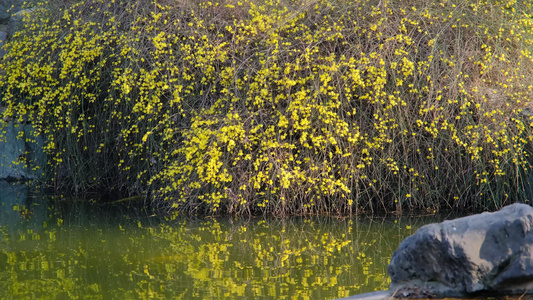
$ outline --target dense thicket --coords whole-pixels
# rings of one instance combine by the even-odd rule
[[[31,120],[46,141],[45,149],[50,158],[48,182],[57,188],[80,192],[115,191],[119,194],[144,194],[162,207],[209,213],[271,213],[275,214],[344,213],[365,210],[429,209],[468,207],[474,209],[495,208],[507,202],[528,200],[531,139],[530,99],[533,91],[532,23],[533,7],[528,0],[431,0],[289,0],[165,1],[89,0],[81,1],[41,3],[29,14],[24,27],[7,45],[8,54],[0,64],[5,119]]]

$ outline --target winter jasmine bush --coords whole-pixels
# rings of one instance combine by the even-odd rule
[[[48,181],[58,189],[81,192],[111,191],[118,195],[143,194],[162,208],[206,213],[261,214],[277,215],[425,209],[432,211],[445,208],[494,209],[508,202],[528,200],[531,142],[530,100],[532,95],[533,8],[529,1],[401,0],[326,0],[280,1],[267,0],[187,1],[153,1],[88,0],[69,3],[57,2],[41,3],[27,18],[25,27],[7,43],[8,54],[0,64],[5,119],[31,120],[46,141],[45,150],[50,159]]]

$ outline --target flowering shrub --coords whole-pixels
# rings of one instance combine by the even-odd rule
[[[282,214],[345,213],[363,210],[439,209],[448,207],[495,208],[507,202],[527,199],[532,121],[528,114],[533,89],[532,24],[533,5],[526,1],[502,0],[480,1],[448,0],[431,1],[399,0],[309,0],[295,1],[253,0],[228,0],[221,2],[152,1],[144,6],[137,1],[115,0],[85,0],[70,5],[47,2],[29,16],[25,26],[7,45],[8,54],[0,65],[5,119],[31,120],[45,139],[55,186],[78,191],[116,191],[122,194],[145,193],[163,207],[211,213],[263,213]]]

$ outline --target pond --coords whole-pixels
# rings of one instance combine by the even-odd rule
[[[319,217],[304,217],[285,219],[252,218],[248,219],[210,218],[161,218],[141,210],[107,205],[92,205],[85,201],[53,201],[44,197],[28,196],[23,187],[9,187],[2,183],[0,189],[0,298],[65,299],[86,298],[109,299],[334,299],[371,291],[387,289],[389,282],[386,271],[390,257],[401,241],[422,225],[438,220],[436,216],[375,218],[364,216],[349,218]]]

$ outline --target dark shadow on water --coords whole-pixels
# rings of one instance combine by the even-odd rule
[[[47,195],[33,189],[27,185],[0,181],[0,228],[9,233],[31,230],[43,230],[53,224],[81,227],[95,225],[113,226],[120,224],[141,222],[147,225],[154,225],[164,221],[164,218],[158,217],[141,201],[133,201],[118,203],[97,204],[93,201],[74,199]]]
[[[0,226],[9,228],[12,231],[21,226],[25,228],[37,228],[42,227],[43,221],[46,219],[48,210],[45,203],[32,197],[29,188],[26,184],[16,184],[4,181],[0,181]]]

